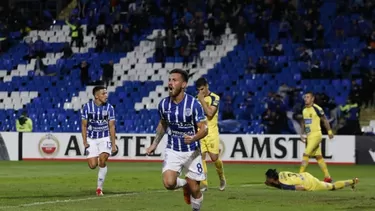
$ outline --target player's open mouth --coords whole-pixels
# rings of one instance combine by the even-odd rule
[[[173,87],[167,87],[169,88],[169,92],[172,92],[173,91]]]

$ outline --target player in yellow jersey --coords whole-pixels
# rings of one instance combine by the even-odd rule
[[[208,187],[207,176],[207,172],[206,157],[207,153],[216,166],[216,170],[220,180],[220,185],[219,189],[223,191],[226,185],[226,181],[223,168],[223,163],[219,157],[219,144],[220,142],[218,124],[218,109],[219,105],[220,97],[209,90],[208,83],[205,78],[200,78],[196,81],[195,85],[199,93],[197,97],[200,102],[201,103],[208,121],[208,134],[205,138],[200,141],[201,145],[202,158],[203,162],[203,168],[206,175],[206,180],[202,181],[201,186],[201,191],[206,191]]]
[[[267,169],[269,170],[265,173],[266,177],[265,185],[269,186],[284,190],[308,191],[318,191],[327,190],[331,191],[345,188],[350,186],[354,191],[355,185],[359,182],[359,178],[355,178],[350,180],[337,181],[333,183],[329,183],[321,181],[309,173],[305,172],[301,173],[295,173],[286,171],[282,171],[279,173],[274,169]]]
[[[314,157],[317,161],[321,169],[324,173],[325,178],[324,179],[325,182],[332,182],[327,166],[323,158],[321,151],[320,144],[322,140],[322,134],[320,124],[321,121],[323,121],[325,127],[328,132],[328,135],[331,140],[334,137],[329,123],[324,113],[323,109],[314,103],[314,96],[312,92],[309,92],[304,95],[305,106],[303,110],[302,132],[301,136],[301,140],[306,143],[306,147],[303,156],[303,160],[300,169],[299,173],[304,172],[309,162],[309,157]]]

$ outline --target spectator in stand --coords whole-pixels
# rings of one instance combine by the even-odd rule
[[[90,0],[78,0],[77,3],[79,11],[79,17],[83,18],[85,17],[85,13],[86,7]]]
[[[255,74],[256,72],[256,66],[253,62],[252,57],[249,57],[247,66],[246,67],[246,74]]]
[[[348,78],[351,72],[353,64],[354,64],[354,62],[351,58],[350,56],[346,56],[341,63],[341,67],[345,78]]]
[[[325,31],[324,28],[322,24],[321,25],[320,23],[316,29],[316,41],[315,48],[321,49],[325,47],[324,36]]]
[[[314,48],[314,38],[315,36],[313,27],[312,29],[312,24],[310,22],[306,22],[305,25],[304,40],[304,44],[305,44],[307,48],[312,49]]]
[[[21,115],[16,121],[16,128],[17,132],[32,132],[33,128],[33,124],[32,120],[28,117],[27,111],[23,111]]]
[[[65,20],[66,24],[70,27],[71,31],[71,42],[70,44],[72,48],[74,42],[77,48],[78,47],[83,47],[83,36],[79,34],[83,32],[79,30],[82,30],[80,25],[79,25],[77,21],[77,23],[71,24],[68,19]]]
[[[35,58],[34,42],[33,44],[32,40],[30,40],[30,42],[28,44],[27,56],[26,54],[23,58],[23,59],[28,61],[30,64],[31,59]]]
[[[165,49],[166,55],[168,57],[174,57],[174,49],[176,42],[175,36],[174,35],[172,29],[170,29],[167,31],[167,35],[165,39],[165,47],[166,45]]]
[[[103,71],[102,78],[104,83],[106,87],[108,87],[113,78],[114,69],[113,68],[113,60],[110,60],[108,64],[101,64],[102,69],[103,67]]]
[[[278,35],[279,39],[284,38],[288,38],[288,37],[290,33],[291,27],[289,22],[284,18],[281,22],[279,28],[279,33]]]
[[[269,134],[280,134],[282,130],[281,129],[281,125],[280,116],[277,112],[273,111],[270,110],[272,109],[267,109],[262,115],[262,125],[263,123],[266,127],[266,133]]]
[[[46,66],[43,62],[41,58],[38,56],[36,59],[35,65],[34,68],[35,73],[33,73],[37,76],[44,76],[45,74]]]
[[[303,30],[305,27],[303,19],[299,16],[297,16],[297,18],[293,20],[293,24],[292,31],[293,41],[297,43],[299,43],[303,40],[304,36],[304,30]]]
[[[97,41],[96,44],[95,52],[99,53],[103,51],[106,47],[106,36],[104,31],[102,30],[100,30],[97,35],[96,38]]]
[[[93,10],[90,10],[89,14],[87,18],[87,25],[86,36],[89,36],[92,32],[95,36],[96,32],[96,29],[98,25],[98,19],[96,15],[95,15]]]
[[[358,104],[354,102],[349,98],[347,101],[346,105],[342,106],[340,106],[340,109],[345,119],[345,125],[341,128],[338,130],[338,134],[341,135],[357,135],[361,134],[361,130],[359,122],[359,109]]]
[[[253,115],[255,106],[255,102],[254,104],[253,99],[254,93],[250,92],[248,92],[246,97],[243,103],[242,102],[240,106],[241,112],[240,119],[243,120],[252,121],[250,120],[254,119]]]
[[[40,36],[37,36],[37,40],[33,43],[34,47],[35,56],[37,57],[44,58],[46,55],[46,45],[44,41],[42,40]]]
[[[242,16],[238,18],[239,21],[236,28],[236,32],[235,30],[237,36],[238,44],[243,45],[244,47],[245,41],[245,37],[246,37],[245,33],[246,33],[248,28],[246,22],[245,22],[243,17]]]
[[[133,47],[132,42],[133,36],[128,27],[125,27],[124,30],[123,36],[124,46],[125,52],[127,52],[131,51]]]
[[[373,71],[370,73],[363,74],[362,80],[363,86],[363,88],[361,94],[362,101],[365,108],[369,108],[374,106],[375,104],[375,72]]]
[[[90,63],[89,65],[86,61],[82,61],[81,64],[73,66],[75,67],[73,68],[79,68],[80,70],[80,76],[81,84],[84,86],[88,84],[90,80],[89,71]]]
[[[155,55],[156,62],[165,62],[164,45],[165,37],[163,36],[161,31],[159,30],[157,33],[156,37],[147,40],[152,41],[156,42],[155,43],[155,52],[154,57]]]
[[[233,111],[233,104],[231,96],[227,95],[226,97],[225,95],[225,99],[223,103],[222,114],[222,120],[231,120],[235,119],[235,117]]]
[[[70,45],[68,44],[70,43],[65,43],[65,44],[62,50],[61,51],[63,54],[62,58],[66,59],[70,58],[73,54],[73,52]]]

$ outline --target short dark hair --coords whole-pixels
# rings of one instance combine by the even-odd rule
[[[180,69],[174,69],[170,71],[170,75],[171,74],[177,73],[180,74],[185,82],[188,82],[189,77],[189,73],[188,75],[187,71]]]
[[[305,93],[306,94],[304,95],[309,94],[313,97],[315,97],[314,93],[311,91],[309,91]]]
[[[93,89],[92,93],[95,97],[96,92],[101,91],[99,90],[107,89],[103,86],[95,86]]]
[[[277,169],[268,169],[265,174],[267,178],[276,179],[278,179],[279,178],[278,173],[276,170]]]
[[[202,77],[200,78],[196,81],[195,86],[197,88],[208,85],[208,82],[206,78]]]

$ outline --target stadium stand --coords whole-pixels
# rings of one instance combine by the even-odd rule
[[[339,121],[341,116],[355,112],[359,113],[362,106],[373,107],[374,101],[375,35],[373,31],[374,5],[371,1],[364,1],[363,5],[353,0],[351,9],[336,1],[300,1],[296,8],[291,1],[257,1],[224,3],[208,6],[196,5],[180,9],[180,5],[168,5],[168,1],[151,1],[142,6],[142,0],[126,5],[110,5],[108,1],[90,1],[85,13],[94,15],[85,15],[75,9],[69,22],[79,28],[82,23],[83,47],[72,47],[72,56],[64,57],[64,45],[72,41],[71,28],[62,20],[45,30],[33,30],[19,43],[1,55],[0,76],[3,80],[0,86],[0,118],[5,120],[0,125],[2,131],[14,131],[18,110],[27,110],[34,124],[33,131],[42,132],[54,131],[59,132],[80,131],[79,108],[91,98],[91,91],[94,85],[101,83],[103,73],[102,65],[113,61],[113,77],[108,89],[110,102],[116,106],[118,132],[150,133],[154,131],[159,117],[155,109],[159,100],[167,95],[166,90],[168,69],[181,68],[188,70],[191,77],[187,93],[195,94],[193,82],[204,75],[209,80],[211,89],[222,97],[220,119],[226,124],[232,120],[240,125],[236,130],[227,130],[222,124],[221,132],[260,133],[296,133],[302,105],[302,94],[309,90],[316,91],[318,104],[323,106],[332,123],[338,130],[353,120],[352,128],[359,127],[359,119],[346,118],[346,123]],[[166,40],[172,22],[176,33],[172,56],[158,50],[158,32]],[[36,58],[24,59],[29,52],[35,51],[35,42],[43,43],[43,74],[39,76],[35,70],[40,61]],[[117,44],[129,41],[127,33],[121,28],[131,30],[131,47],[127,51],[115,48]],[[196,42],[200,22],[198,16],[202,16],[207,26],[203,32],[204,40]],[[88,65],[88,81],[83,80],[79,67],[84,60]],[[375,122],[371,122],[362,128],[362,132],[375,133]],[[184,64],[184,54],[189,47],[189,64]],[[122,33],[117,43],[112,42],[119,29]],[[106,37],[106,42],[102,43],[101,30]],[[96,34],[86,32],[94,26]],[[356,129],[352,129],[350,133],[361,132]],[[123,17],[123,10],[128,13]],[[349,105],[349,110],[342,109]]]

